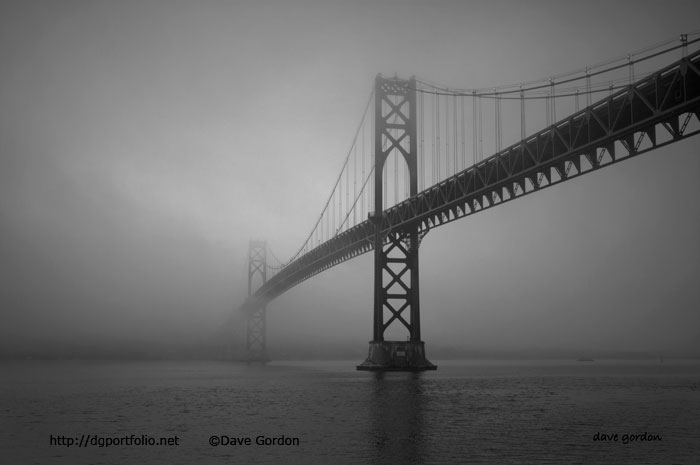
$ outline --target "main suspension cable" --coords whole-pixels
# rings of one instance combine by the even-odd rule
[[[362,117],[354,136],[352,145],[348,152],[330,195],[327,200],[322,211],[306,239],[296,253],[290,258],[286,264],[288,264],[295,260],[303,251],[312,237],[314,232],[320,223],[330,204],[337,189],[349,160],[352,151],[352,147],[357,143],[358,136],[362,128],[374,97],[374,89],[372,89]]]

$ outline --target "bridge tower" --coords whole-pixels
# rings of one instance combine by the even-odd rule
[[[384,209],[383,188],[383,172],[387,158],[392,154],[402,156],[408,167],[409,175],[409,196],[418,194],[418,171],[416,86],[415,79],[384,78],[379,74],[375,80],[374,177],[375,209],[369,216],[375,227],[374,244],[374,280],[373,339],[370,343],[368,358],[356,369],[375,371],[420,371],[437,369],[425,358],[424,343],[421,339],[420,325],[419,276],[418,248],[421,239],[417,224],[398,230],[388,230],[383,214]],[[392,325],[400,325],[408,331],[407,341],[386,341],[383,334]]]
[[[262,305],[249,311],[247,315],[246,334],[246,350],[245,359],[248,363],[253,362],[260,362],[264,363],[269,361],[266,348],[266,306]],[[251,241],[249,243],[248,270],[248,296],[252,296],[254,289],[254,282],[257,276],[260,281],[259,286],[263,284],[267,281],[267,250],[265,241]]]

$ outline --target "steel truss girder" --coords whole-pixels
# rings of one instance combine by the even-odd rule
[[[384,211],[380,220],[382,233],[417,225],[419,233],[496,205],[600,169],[698,134],[700,130],[686,131],[690,117],[700,118],[700,50],[548,127],[435,185]],[[245,302],[244,307],[254,307],[261,302],[268,302],[292,287],[331,267],[374,249],[374,224],[367,220],[327,241],[295,260],[273,277]],[[660,141],[660,136],[665,134],[671,139]],[[650,145],[645,148],[640,145],[645,141]],[[383,243],[388,243],[388,236],[383,236]]]

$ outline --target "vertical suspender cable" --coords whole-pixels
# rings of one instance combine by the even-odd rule
[[[435,117],[434,112],[435,104],[434,97],[431,97],[430,102],[430,112],[431,128],[430,139],[431,143],[430,164],[430,168],[431,172],[429,180],[429,184],[434,184],[435,180],[435,161],[436,145],[435,122]]]
[[[410,177],[409,166],[407,162],[403,162],[405,179],[404,188],[404,195],[407,199],[410,195]],[[418,176],[417,172],[415,176]]]
[[[448,176],[450,173],[450,159],[451,155],[450,146],[451,137],[450,132],[450,112],[449,114],[450,104],[449,98],[447,95],[445,98],[445,140],[446,144],[445,155],[445,164],[444,162],[445,170],[445,174],[443,178]]]
[[[395,148],[392,152],[394,156],[394,196],[392,205],[398,204],[399,192],[399,169],[398,171],[400,151]]]
[[[345,185],[346,187],[345,191],[346,197],[345,207],[347,211],[346,214],[349,214],[351,206],[349,200],[350,183],[349,182],[349,163],[346,169]],[[347,222],[346,224],[346,230],[347,228]]]
[[[388,188],[388,172],[389,170],[386,163],[382,170],[383,182],[383,205],[381,205],[381,209],[380,212],[377,212],[378,214],[382,212],[389,205],[387,196]]]
[[[473,158],[472,165],[475,165],[477,160],[478,146],[478,140],[477,133],[478,135],[477,120],[477,104],[476,91],[472,91],[472,120],[473,126],[472,130],[473,152]]]
[[[521,85],[520,90],[520,111],[521,141],[524,141],[526,134],[525,107],[524,93]]]
[[[591,77],[589,73],[589,68],[587,67],[585,68],[586,78],[586,103],[587,107],[591,106],[592,97],[591,92]]]
[[[338,219],[339,223],[338,224],[338,232],[342,232],[343,222],[342,220],[344,215],[343,214],[343,184],[342,175],[341,178],[339,185],[339,196],[338,215],[339,213]],[[347,190],[347,185],[346,187],[346,192]],[[344,172],[347,173],[347,171]]]
[[[421,192],[424,188],[424,95],[421,91],[418,96],[418,106],[419,106],[417,114],[418,115],[420,136],[419,143],[419,154],[418,152],[420,170],[418,176],[419,189]]]
[[[482,102],[482,98],[480,95],[478,98],[478,105],[479,121],[478,125],[479,135],[479,152],[478,161],[481,161],[483,158],[483,115]]]
[[[460,139],[461,137],[461,160],[460,171],[466,169],[466,150],[465,143],[466,135],[465,106],[465,98],[462,96],[460,96],[461,112]]]
[[[365,128],[363,124],[362,133],[362,138],[361,161],[362,177],[363,183],[366,175],[365,166]],[[365,217],[365,212],[364,207],[365,203],[366,191],[365,187],[363,185],[362,192],[362,196],[360,208],[360,219],[363,221]]]
[[[380,205],[380,210],[375,214],[380,214],[388,205],[387,193],[388,185],[388,162],[387,164],[388,157],[384,159],[384,164],[379,174],[382,178],[382,205]],[[385,140],[383,134],[379,136],[382,137],[381,144],[382,150],[385,148],[384,145]],[[376,161],[375,163],[375,169],[377,168]],[[375,155],[375,161],[376,159],[376,153]]]
[[[555,124],[557,120],[556,115],[556,99],[555,84],[553,79],[550,79],[551,97],[551,112],[552,124]]]
[[[436,183],[441,180],[440,168],[441,144],[440,137],[441,133],[440,120],[440,96],[439,93],[436,97],[436,125],[437,137],[436,144],[437,148],[436,161]]]
[[[495,129],[494,133],[495,137],[495,152],[500,152],[501,146],[501,117],[500,113],[501,107],[501,101],[498,95],[497,91],[494,87],[494,91],[495,113]]]
[[[357,140],[354,147],[353,164],[353,199],[357,199]],[[357,224],[357,214],[356,203],[353,203],[352,207],[353,215],[353,226]]]
[[[521,140],[520,145],[520,149],[521,159],[524,155],[525,147],[526,127],[525,108],[525,103],[524,92],[520,84],[520,136]],[[518,193],[518,187],[519,185],[516,181],[513,185],[513,193],[516,194]]]
[[[458,171],[457,162],[457,154],[458,136],[457,138],[458,130],[458,120],[457,103],[457,99],[456,95],[453,95],[453,114],[454,118],[453,137],[453,168],[452,175]]]
[[[449,165],[450,151],[450,124],[449,113],[450,101],[448,96],[445,97],[445,146],[445,172],[447,176],[450,171]],[[443,177],[439,178],[442,179]]]
[[[374,177],[377,176],[376,170],[374,168],[375,159],[374,152],[375,143],[374,140],[375,136],[374,132],[375,122],[375,113],[373,110],[370,114],[370,136],[368,154],[369,158],[369,167],[371,170],[372,178],[369,184],[369,201],[367,209],[368,213],[372,211],[372,207],[374,204],[374,195],[376,195],[374,188]]]
[[[629,69],[628,78],[630,86],[634,81],[634,63],[632,59],[632,55],[628,54],[627,56]]]

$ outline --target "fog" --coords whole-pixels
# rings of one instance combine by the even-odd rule
[[[235,328],[230,340],[239,345],[242,326],[237,311],[247,295],[247,241],[262,238],[280,260],[291,256],[305,239],[334,184],[377,73],[421,78],[457,87],[485,87],[536,79],[596,63],[696,29],[700,8],[697,2],[418,2],[318,2],[20,1],[0,3],[0,350],[3,356],[183,356],[208,357],[217,354],[226,321]],[[700,207],[700,138],[692,138],[431,231],[422,242],[420,255],[422,324],[427,353],[440,355],[645,354],[700,355]],[[371,332],[373,258],[370,253],[326,271],[284,294],[268,306],[268,346],[273,357],[364,357]]]

